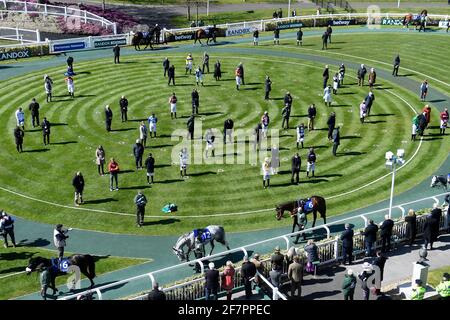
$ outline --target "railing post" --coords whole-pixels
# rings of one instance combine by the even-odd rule
[[[327,234],[327,239],[330,238],[330,232],[331,234],[329,227],[326,225],[321,226],[326,230]]]
[[[286,241],[286,250],[289,250],[289,246],[290,244],[289,239],[285,236],[281,237]]]
[[[113,24],[113,30],[115,36],[117,33],[117,25],[115,21]]]
[[[47,5],[45,2],[44,7],[44,14],[46,17],[48,13],[47,9]]]
[[[155,279],[152,273],[149,273],[148,275],[151,281],[151,288],[153,288],[153,286],[155,283]]]
[[[195,262],[199,264],[201,269],[201,274],[204,274],[204,267],[203,262],[199,259],[195,260]]]
[[[84,10],[84,22],[86,25],[87,21],[87,12],[88,11]]]
[[[19,30],[17,26],[16,27],[16,40],[19,41]]]
[[[337,238],[334,243],[334,257],[336,261],[339,259],[338,252],[338,247],[339,241]]]
[[[41,42],[40,33],[39,29],[36,29],[36,39],[38,43]]]
[[[239,248],[244,252],[244,255],[248,257],[248,253],[247,250],[243,247]]]
[[[364,221],[365,225],[366,228],[368,224],[368,220],[367,217],[366,217],[363,215],[361,215],[361,217]]]
[[[432,198],[435,202],[435,204],[439,204],[439,201],[436,197],[432,197]]]
[[[278,300],[279,296],[278,298],[278,288],[274,288],[273,291],[272,300]]]
[[[99,300],[102,300],[102,295],[100,290],[98,289],[94,290],[97,292]]]
[[[27,10],[27,4],[28,3],[24,2],[24,11],[26,15],[28,11]]]
[[[399,210],[400,209],[402,213],[402,218],[406,217],[405,216],[405,210],[402,206],[398,206]]]

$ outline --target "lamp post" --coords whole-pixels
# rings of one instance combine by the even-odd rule
[[[389,211],[388,215],[390,219],[392,215],[392,207],[394,191],[395,177],[397,162],[401,167],[405,162],[404,158],[403,160],[404,154],[404,149],[399,149],[398,148],[396,156],[390,151],[386,152],[385,157],[386,161],[387,160],[385,164],[388,169],[392,170],[392,179],[390,196]]]

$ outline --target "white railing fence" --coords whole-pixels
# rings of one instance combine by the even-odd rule
[[[317,244],[319,251],[320,265],[324,265],[330,263],[335,262],[340,260],[342,256],[342,250],[340,240],[331,237],[330,227],[333,226],[357,220],[363,220],[365,227],[372,215],[383,212],[387,212],[389,208],[384,208],[351,217],[345,218],[304,230],[275,237],[229,250],[206,257],[182,263],[127,279],[119,281],[90,290],[60,298],[62,300],[74,299],[80,294],[87,294],[93,292],[97,293],[98,299],[102,299],[102,292],[137,281],[142,284],[148,283],[147,288],[150,288],[155,283],[157,274],[169,274],[173,269],[185,268],[194,263],[198,263],[201,269],[201,273],[204,274],[204,268],[203,261],[217,258],[221,258],[234,253],[241,252],[245,255],[248,255],[248,249],[276,242],[277,243],[284,242],[287,251],[291,246],[289,237],[324,229],[328,239]],[[181,292],[193,291],[193,294],[184,297],[193,297],[201,291],[203,279],[192,280],[192,281],[173,286],[164,290],[167,292],[174,290]],[[438,197],[443,197],[446,193],[436,195],[400,204],[392,207],[400,211],[399,218],[405,217],[405,207],[410,206],[414,204],[433,201],[433,203],[439,203]],[[405,227],[403,222],[396,222],[393,235],[395,244],[406,240],[406,234]],[[354,255],[357,256],[364,253],[363,235],[359,234],[355,234],[354,241]],[[424,216],[419,216],[417,223],[417,236],[421,235],[423,231]],[[441,218],[440,225],[440,229],[446,229],[448,224],[448,218],[446,215]],[[199,290],[193,290],[191,285],[196,283]],[[377,247],[381,246],[381,243],[377,243]],[[189,290],[182,290],[189,286]],[[179,297],[183,295],[180,292]]]
[[[38,15],[44,17],[50,16],[63,17],[72,21],[71,23],[90,23],[100,25],[115,34],[117,33],[116,23],[110,21],[102,17],[87,11],[65,6],[59,6],[43,4],[12,0],[0,0],[0,21],[4,19],[8,13],[19,13],[31,15]]]
[[[29,43],[38,43],[41,41],[40,34],[39,30],[34,30],[19,28],[18,27],[14,28],[0,26],[0,39],[16,41],[22,43],[20,44]]]

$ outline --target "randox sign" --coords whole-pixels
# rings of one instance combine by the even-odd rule
[[[227,37],[231,36],[235,36],[247,34],[252,33],[253,29],[252,27],[246,27],[244,28],[230,28],[226,30],[226,35]]]
[[[383,18],[381,24],[382,25],[403,25],[403,20],[401,19],[391,19]]]
[[[0,53],[0,61],[5,60],[16,59],[23,58],[27,58],[31,56],[29,48],[24,50],[17,51],[1,52]]]
[[[126,38],[118,38],[120,39],[116,39],[100,40],[94,41],[94,48],[111,47],[115,46],[116,45],[126,45],[127,43]]]
[[[81,50],[86,48],[86,43],[84,42],[71,42],[73,43],[54,44],[53,47],[53,51],[56,52],[68,51],[75,50]]]
[[[303,27],[303,23],[301,22],[294,22],[292,23],[278,23],[277,26],[278,29],[285,29],[298,28]]]

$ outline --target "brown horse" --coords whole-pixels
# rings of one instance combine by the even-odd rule
[[[206,38],[207,40],[206,45],[208,45],[210,41],[214,41],[212,42],[216,43],[216,39],[217,29],[214,25],[214,27],[211,27],[206,30],[202,29],[201,28],[195,31],[194,36],[194,46],[197,42],[198,41],[202,46],[203,44],[201,41],[202,38]]]
[[[306,214],[313,212],[313,222],[312,226],[314,228],[317,216],[317,212],[319,212],[324,221],[324,224],[326,224],[326,202],[324,198],[319,196],[312,196],[308,199],[303,199],[292,201],[286,202],[278,205],[275,209],[277,214],[276,215],[277,220],[280,220],[283,216],[285,211],[289,211],[292,215],[296,214],[298,210],[302,210]]]

